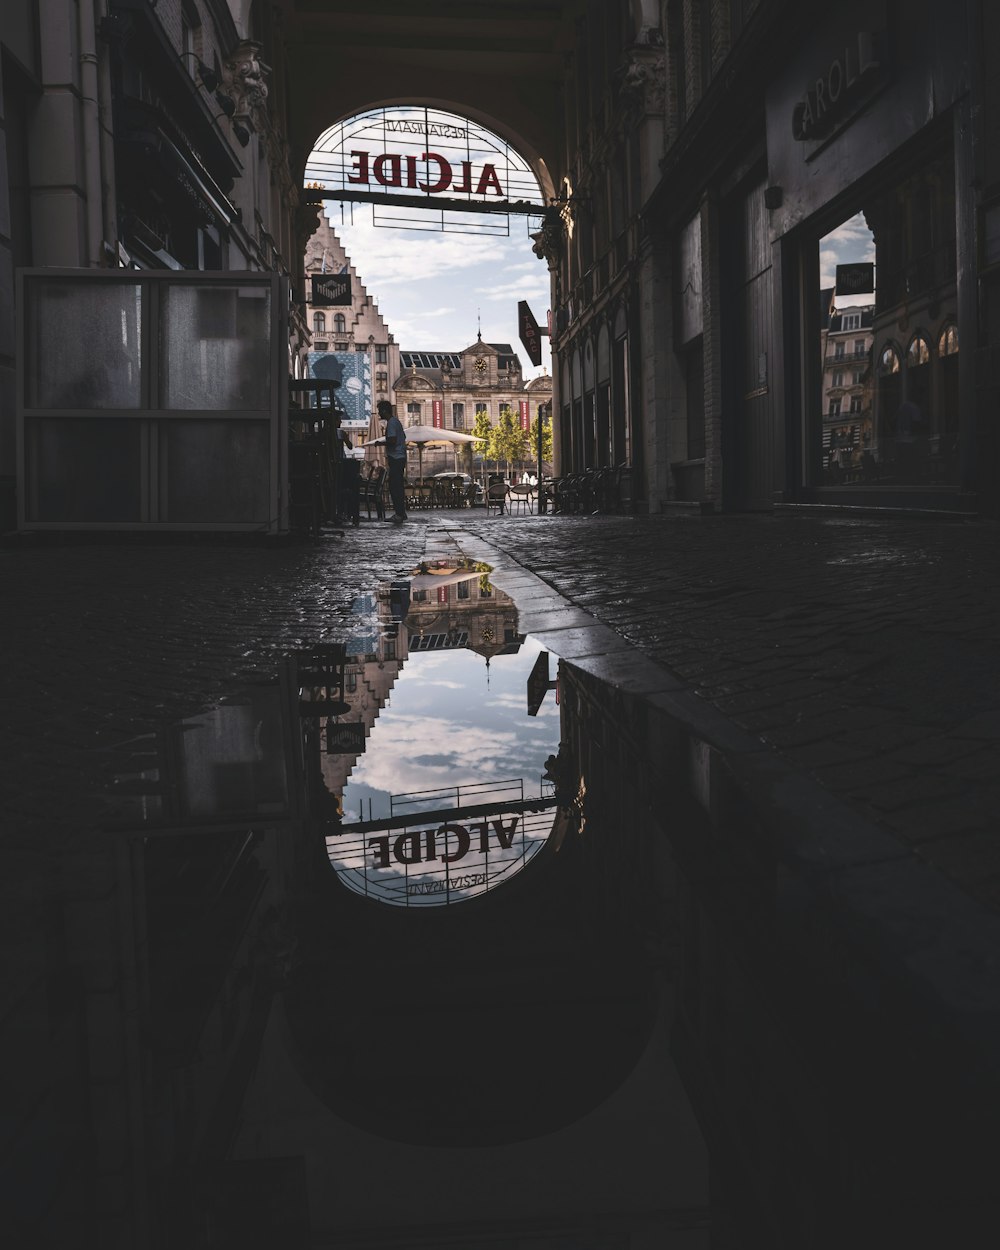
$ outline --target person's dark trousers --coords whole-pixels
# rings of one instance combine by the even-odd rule
[[[395,516],[406,516],[404,481],[406,463],[405,459],[396,459],[389,457],[388,462],[388,480],[389,492]]]

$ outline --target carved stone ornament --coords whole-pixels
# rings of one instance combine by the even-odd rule
[[[646,114],[664,112],[666,99],[666,62],[664,49],[658,45],[629,48],[627,58],[617,72],[619,92],[624,103]]]
[[[550,269],[556,266],[562,253],[564,230],[560,211],[553,209],[548,209],[544,217],[542,227],[538,232],[531,234],[533,252],[538,257],[546,261]]]
[[[249,119],[257,125],[262,121],[268,95],[268,88],[265,79],[271,68],[259,58],[260,44],[253,41],[243,41],[224,61],[222,67],[222,81],[219,91],[230,99],[234,106],[234,117],[238,119]]]

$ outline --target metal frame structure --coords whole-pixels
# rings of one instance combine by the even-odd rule
[[[18,270],[17,442],[18,528],[24,530],[239,531],[278,534],[288,529],[288,409],[287,362],[289,279],[272,272],[47,269]],[[269,298],[267,387],[259,407],[172,408],[159,404],[163,359],[168,353],[161,304],[168,288],[258,288]],[[138,289],[141,313],[139,348],[139,401],[132,407],[107,407],[84,403],[42,407],[31,400],[29,380],[38,377],[42,365],[59,370],[60,354],[28,328],[35,295],[47,285],[107,288],[109,283]],[[170,520],[166,486],[169,467],[161,455],[162,431],[170,422],[267,424],[266,515],[252,518]],[[39,506],[39,475],[46,467],[39,446],[44,422],[94,420],[136,423],[139,429],[138,484],[138,516],[131,519],[54,518]]]

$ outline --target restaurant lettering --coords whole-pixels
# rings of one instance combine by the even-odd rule
[[[388,868],[393,861],[405,865],[437,861],[446,864],[458,862],[468,854],[475,837],[478,841],[478,850],[484,854],[488,853],[491,827],[500,849],[510,849],[516,832],[519,817],[514,816],[506,826],[500,817],[470,826],[454,823],[444,824],[435,829],[402,833],[393,839],[389,834],[368,839],[367,845],[372,851],[375,868]]]
[[[504,193],[494,165],[486,162],[475,175],[472,161],[461,160],[459,176],[446,156],[431,152],[423,152],[419,156],[394,153],[384,153],[374,157],[367,151],[351,151],[350,156],[352,169],[347,178],[348,183],[370,186],[373,182],[388,188],[408,188],[436,194],[448,191],[459,194],[470,193],[484,195],[491,191],[502,197]],[[421,181],[419,165],[427,165],[427,179]]]
[[[830,129],[836,120],[845,114],[869,83],[881,66],[876,53],[876,37],[870,32],[858,32],[856,46],[847,44],[831,62],[825,72],[811,83],[803,98],[794,106],[792,124],[794,138],[801,140],[818,138]]]

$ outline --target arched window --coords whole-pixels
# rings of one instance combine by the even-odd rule
[[[324,313],[320,312],[316,312],[313,316],[313,332],[326,332],[326,318]]]
[[[926,339],[919,334],[913,337],[907,348],[907,367],[912,368],[929,363],[930,359],[930,352]]]
[[[878,371],[880,375],[895,374],[899,373],[900,369],[900,362],[899,355],[895,347],[891,344],[887,344],[883,350],[879,360]]]
[[[938,341],[938,356],[944,357],[956,354],[959,349],[958,328],[956,324],[950,323],[943,328]]]
[[[346,319],[345,315],[341,313],[337,313],[334,317],[334,325],[335,333],[342,334],[346,332]]]

